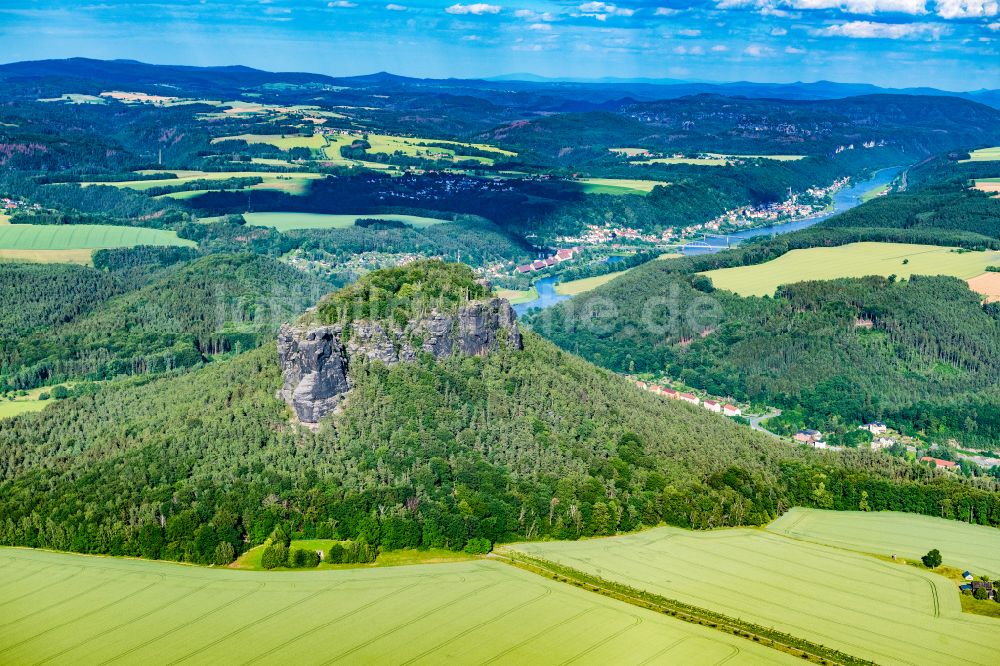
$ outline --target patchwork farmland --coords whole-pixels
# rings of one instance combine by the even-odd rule
[[[704,627],[696,626],[497,563],[488,561],[361,570],[272,573],[213,570],[166,563],[93,557],[18,549],[0,549],[0,614],[0,662],[10,664],[144,663],[256,663],[266,660],[308,664],[353,663],[577,663],[790,664],[800,661],[786,654]]]
[[[746,296],[763,296],[773,294],[779,285],[811,280],[827,280],[875,275],[889,276],[894,274],[901,278],[907,278],[913,275],[948,275],[966,280],[983,274],[988,266],[1000,264],[1000,252],[957,252],[947,247],[911,244],[863,242],[840,246],[793,250],[773,260],[760,264],[715,270],[704,273],[712,279],[714,286]]]
[[[994,664],[1000,645],[1000,632],[994,619],[962,613],[956,585],[942,576],[863,555],[753,529],[735,529],[696,533],[674,528],[659,528],[638,534],[570,543],[529,543],[512,546],[521,552],[671,599],[765,626],[880,664]]]

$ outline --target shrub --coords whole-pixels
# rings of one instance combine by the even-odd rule
[[[471,538],[466,544],[463,551],[468,554],[488,554],[492,549],[492,544],[488,539],[482,538]]]
[[[325,562],[331,564],[341,564],[344,560],[345,547],[339,543],[332,544],[325,555]]]
[[[929,568],[934,568],[942,564],[942,557],[938,549],[933,549],[921,558],[925,566]]]
[[[980,600],[984,600],[988,599],[988,593],[986,589],[981,587],[974,591],[973,595],[975,599]]]
[[[44,392],[39,394],[38,399],[40,401],[45,401],[50,399],[50,394],[46,392]]]
[[[272,569],[287,566],[289,556],[288,547],[283,543],[273,543],[265,548],[262,555],[261,562],[262,566],[266,569]]]
[[[312,568],[317,567],[320,561],[318,553],[314,550],[303,550],[304,555],[304,559],[303,566],[307,568]]]
[[[235,550],[232,544],[226,541],[223,541],[218,544],[215,551],[214,562],[217,565],[226,565],[232,562],[235,558]]]
[[[67,388],[62,385],[58,385],[53,388],[51,394],[52,398],[58,400],[62,400],[68,398],[70,394]]]
[[[306,560],[306,551],[303,549],[297,548],[292,550],[289,559],[289,564],[291,567],[300,568],[305,566]]]

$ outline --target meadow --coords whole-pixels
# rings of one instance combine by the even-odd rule
[[[793,508],[768,526],[768,531],[806,541],[884,556],[896,555],[912,559],[918,558],[933,548],[940,549],[944,564],[1000,578],[1000,530],[986,526],[972,525],[935,517],[895,512],[842,512],[800,508]]]
[[[519,551],[672,599],[768,627],[880,664],[995,664],[1000,644],[1000,625],[993,619],[962,613],[958,589],[951,580],[926,571],[827,546],[793,539],[763,530],[742,528],[700,532],[664,527],[632,535],[575,542],[547,542],[516,544]]]
[[[584,178],[575,181],[586,194],[606,194],[619,195],[630,194],[645,195],[649,193],[657,186],[665,186],[670,184],[662,181],[634,179],[590,178]]]
[[[874,275],[908,277],[912,275],[947,275],[966,280],[983,274],[987,266],[1000,264],[1000,252],[995,251],[959,253],[948,247],[910,244],[863,242],[840,246],[793,250],[773,260],[761,264],[709,271],[704,274],[710,277],[717,288],[728,290],[744,296],[771,296],[780,285],[810,280],[826,280]]]
[[[962,160],[962,162],[987,161],[1000,161],[1000,147],[992,147],[976,150],[970,153],[970,158],[967,160]]]
[[[137,664],[294,662],[303,664],[358,663],[574,663],[793,664],[799,659],[711,629],[687,623],[491,561],[370,569],[300,572],[250,572],[6,548],[0,550],[0,616],[0,662],[10,664],[133,663]]]
[[[249,171],[215,172],[185,170],[137,171],[141,175],[153,173],[173,173],[177,178],[106,182],[82,182],[80,186],[90,186],[101,185],[145,191],[152,188],[177,186],[196,180],[209,180],[220,181],[232,178],[244,178],[259,177],[264,181],[249,188],[283,191],[292,194],[302,194],[311,180],[324,178],[325,174],[314,172],[259,172]],[[162,196],[176,198],[189,198],[210,190],[173,192]]]
[[[496,291],[496,295],[501,298],[507,299],[512,305],[516,305],[530,302],[538,299],[538,293],[536,287],[532,287],[526,290],[500,289]]]
[[[357,219],[381,219],[401,222],[415,228],[422,228],[447,222],[447,220],[409,215],[381,214],[349,215],[304,213],[268,212],[264,213],[245,213],[244,218],[249,226],[254,226],[275,228],[280,232],[305,229],[330,229],[347,228],[353,226]]]
[[[38,225],[19,224],[0,226],[0,253],[6,250],[29,251],[47,251],[88,250],[127,247],[142,245],[159,246],[195,246],[192,241],[180,239],[175,232],[148,228],[105,225]]]

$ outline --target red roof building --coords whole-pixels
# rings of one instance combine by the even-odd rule
[[[921,462],[933,462],[937,468],[954,468],[958,466],[958,464],[954,462],[935,458],[933,457],[926,456],[921,458]]]

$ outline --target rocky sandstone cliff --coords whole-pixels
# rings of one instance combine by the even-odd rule
[[[434,312],[399,329],[385,322],[357,321],[351,323],[345,336],[344,326],[284,325],[278,334],[278,351],[284,382],[278,396],[291,406],[300,422],[314,428],[323,417],[335,410],[350,390],[349,370],[353,363],[376,360],[389,365],[416,360],[418,352],[429,353],[438,358],[456,355],[485,355],[505,344],[510,349],[522,349],[522,341],[514,311],[507,300],[496,298],[463,306],[453,313]]]

